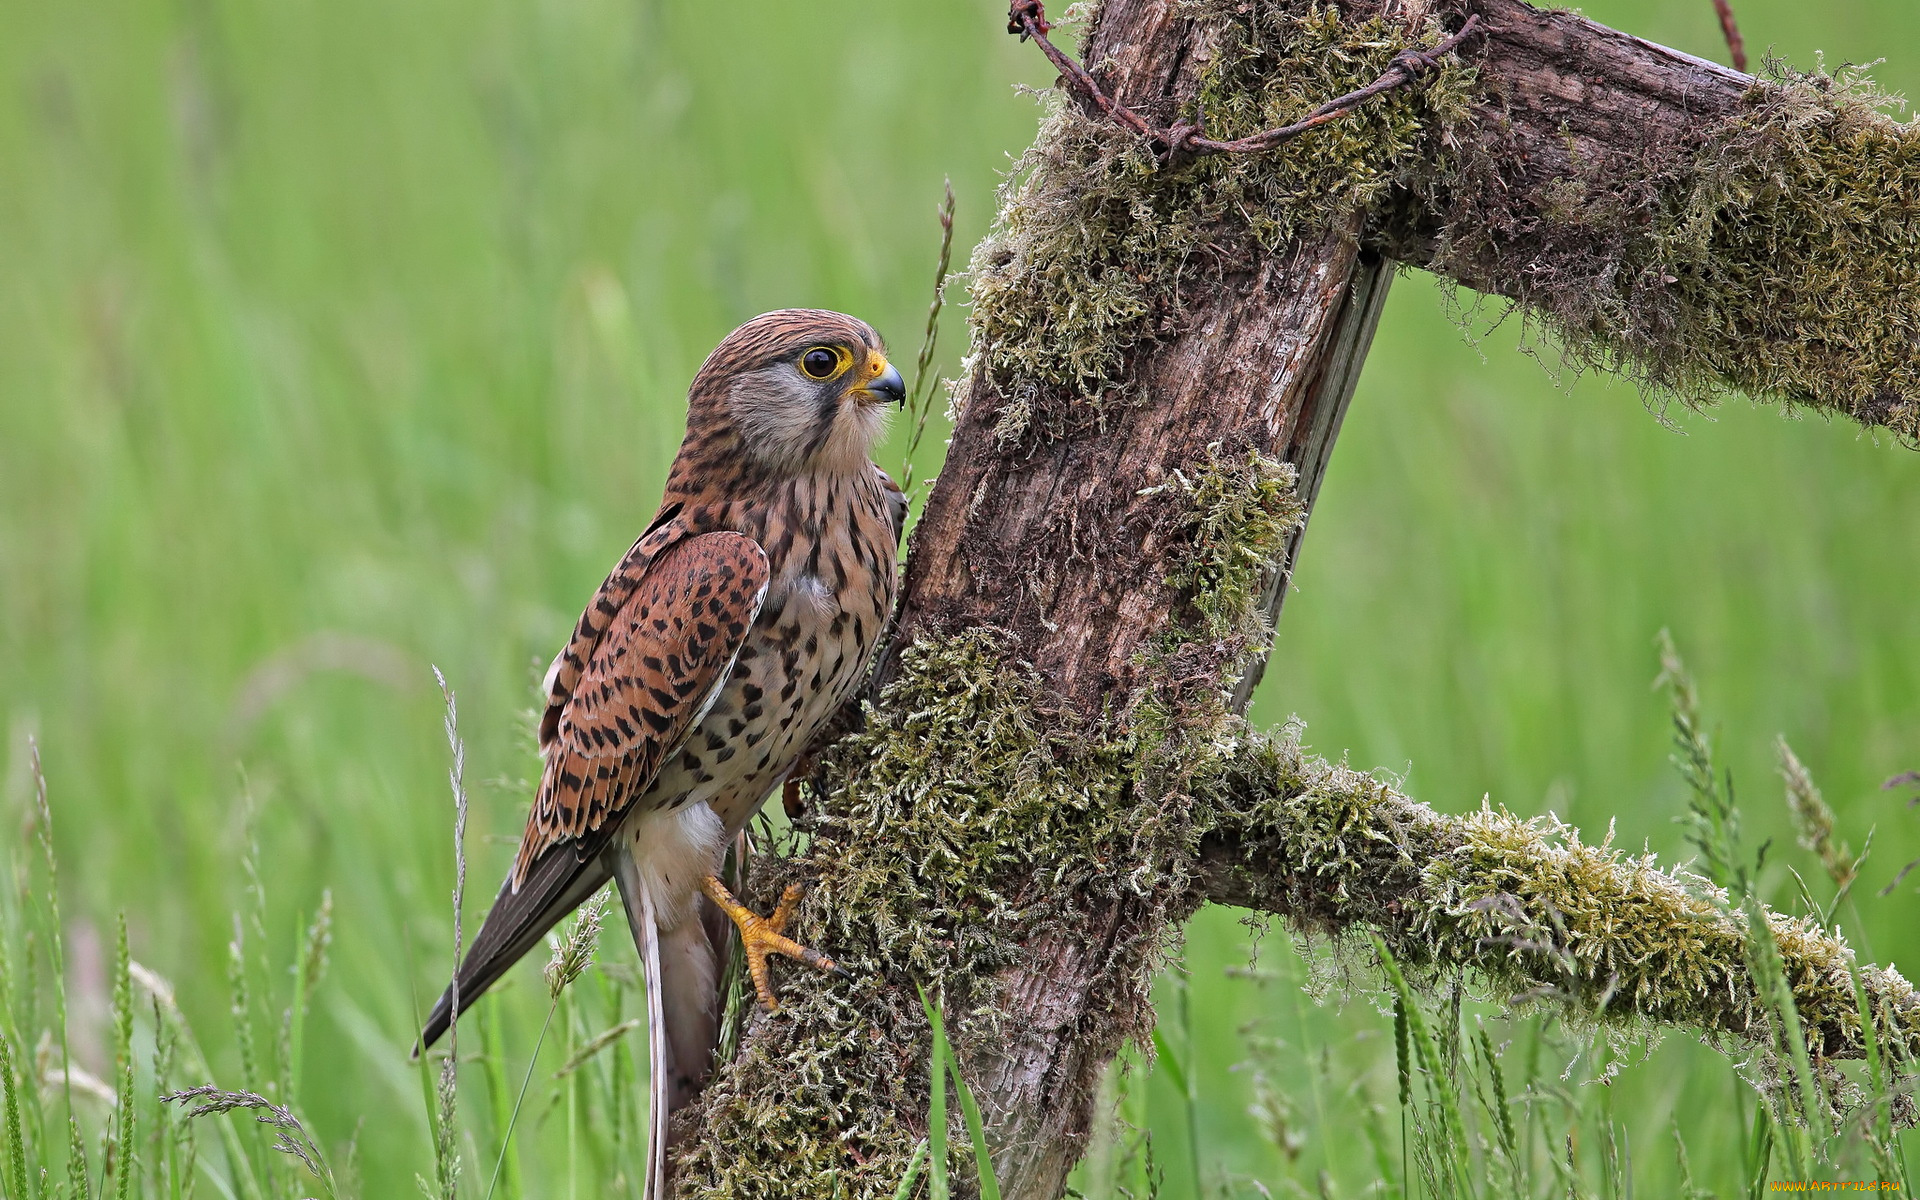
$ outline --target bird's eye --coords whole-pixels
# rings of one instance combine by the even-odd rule
[[[810,378],[822,381],[832,378],[839,370],[842,359],[840,354],[828,347],[815,347],[806,351],[800,361],[801,370]]]

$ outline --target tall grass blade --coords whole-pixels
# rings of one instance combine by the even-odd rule
[[[1731,798],[1718,785],[1710,739],[1702,726],[1697,690],[1669,630],[1663,628],[1655,638],[1662,668],[1653,685],[1668,688],[1672,707],[1675,753],[1671,759],[1690,787],[1689,813],[1682,823],[1688,826],[1687,838],[1700,851],[1708,878],[1718,885],[1739,891],[1742,867],[1738,860],[1739,813]]]
[[[552,957],[543,972],[549,991],[549,1007],[502,1137],[502,1150],[491,1177],[486,1195],[490,1200],[499,1182],[514,1129],[542,1048],[562,998],[590,964],[608,903],[607,893],[601,891],[584,905],[565,936],[555,941]]]
[[[558,1006],[556,997],[549,1006],[506,1125],[501,1136],[501,1149],[485,1195],[490,1200],[498,1186],[509,1148],[512,1144],[512,1135],[542,1048]]]
[[[737,1056],[741,1039],[757,996],[750,987],[743,943],[737,934],[729,932],[724,941],[720,990],[722,1009],[716,1063],[730,1062]],[[749,841],[743,832],[728,848],[723,865],[722,877],[730,888],[739,888],[743,883],[747,869]]]
[[[978,1175],[981,1200],[1000,1200],[1000,1192],[991,1159],[991,1153],[985,1135],[983,1121],[974,1096],[961,1074],[957,1060],[949,1053],[948,1064],[957,1097],[969,1135]]]
[[[451,757],[449,780],[455,805],[455,821],[453,835],[456,872],[452,897],[453,919],[453,943],[451,985],[451,1018],[448,1034],[448,1050],[436,1091],[438,1118],[435,1151],[436,1183],[441,1200],[455,1200],[461,1166],[455,1131],[457,1096],[458,1026],[461,1009],[459,971],[463,954],[463,910],[466,867],[464,840],[469,804],[464,785],[465,747],[458,730],[457,697],[436,665],[432,671],[441,689],[445,705],[444,729]]]
[[[9,1040],[0,1034],[0,1087],[4,1087],[4,1096],[10,1194],[25,1200],[29,1197],[28,1184],[28,1169],[12,1050]]]
[[[184,1123],[173,1121],[163,1104],[157,1113],[148,1133],[149,1145],[148,1177],[157,1179],[163,1186],[166,1200],[179,1200],[182,1189],[178,1160],[186,1127]],[[178,1037],[167,1021],[158,995],[150,994],[153,1030],[152,1071],[154,1086],[159,1095],[171,1090],[172,1065],[178,1048]],[[129,975],[136,965],[129,963]]]
[[[286,1074],[286,1102],[292,1106],[301,1095],[300,1078],[304,1049],[304,1026],[311,998],[325,974],[332,937],[332,890],[328,888],[322,891],[320,903],[302,941],[300,955],[294,971],[294,994],[283,1024],[287,1031]]]
[[[1518,1197],[1526,1194],[1527,1190],[1520,1156],[1520,1152],[1504,1077],[1492,1039],[1483,1026],[1477,1032],[1476,1045],[1491,1094],[1484,1102],[1495,1134],[1495,1143],[1507,1169],[1511,1195]]]
[[[1152,1035],[1156,1065],[1164,1069],[1168,1080],[1182,1099],[1183,1117],[1190,1144],[1189,1162],[1191,1173],[1191,1185],[1196,1196],[1204,1194],[1200,1188],[1200,1161],[1194,1096],[1189,1075],[1180,1057],[1160,1029],[1156,1027]]]
[[[1800,1179],[1811,1179],[1817,1154],[1824,1157],[1833,1134],[1827,1101],[1814,1072],[1797,1006],[1755,878],[1766,857],[1764,844],[1750,868],[1740,852],[1740,813],[1731,773],[1716,769],[1711,744],[1702,727],[1697,690],[1668,630],[1657,638],[1662,668],[1656,683],[1670,689],[1675,731],[1675,762],[1690,787],[1690,837],[1703,854],[1710,878],[1730,893],[1729,912],[1746,925],[1746,961],[1756,992],[1777,1024],[1775,1052],[1785,1055],[1792,1082],[1771,1099],[1776,1110],[1765,1143],[1768,1153],[1776,1142],[1786,1155],[1787,1167]],[[1840,883],[1847,868],[1845,846],[1832,846],[1833,816],[1783,739],[1778,745],[1792,809],[1804,843],[1830,861]],[[1816,918],[1825,918],[1818,905],[1807,898]],[[1757,1149],[1762,1145],[1757,1137],[1749,1144]]]
[[[205,1078],[213,1075],[210,1066],[174,997],[173,988],[162,976],[136,962],[129,962],[129,975],[150,995],[156,1014],[156,1060],[161,1054],[163,1037],[158,1031],[164,1028],[169,1046],[168,1053],[178,1050],[186,1052],[188,1067]],[[235,1191],[256,1200],[266,1195],[248,1149],[228,1122],[218,1125],[226,1163],[233,1174],[232,1186]],[[180,1187],[185,1192],[191,1193],[195,1147],[190,1123],[183,1121],[170,1121],[188,1157],[181,1175]],[[156,1085],[164,1087],[169,1066],[156,1065]]]
[[[1364,1127],[1374,1162],[1374,1170],[1379,1183],[1379,1194],[1385,1197],[1398,1197],[1405,1200],[1406,1194],[1402,1181],[1397,1177],[1398,1167],[1393,1156],[1388,1132],[1383,1120],[1384,1106],[1372,1101],[1364,1086],[1357,1092],[1363,1103],[1362,1111],[1365,1123]]]
[[[1411,1110],[1411,1073],[1409,1027],[1406,1004],[1397,991],[1394,998],[1394,1025],[1396,1064],[1401,1141],[1401,1177],[1399,1183],[1402,1196],[1412,1195],[1412,1167],[1409,1152],[1409,1118]]]
[[[1192,1069],[1184,1073],[1186,1085],[1181,1089],[1186,1128],[1189,1142],[1189,1158],[1192,1175],[1191,1183],[1196,1197],[1206,1195],[1202,1180],[1202,1162],[1196,1084],[1198,1079]],[[1184,965],[1176,974],[1177,997],[1176,1009],[1188,1066],[1194,1066],[1197,1062],[1193,1046],[1193,1032],[1191,1014],[1191,978]]]
[[[1368,933],[1377,957],[1405,1011],[1409,1030],[1409,1039],[1428,1079],[1428,1090],[1438,1110],[1441,1126],[1439,1134],[1448,1184],[1455,1194],[1463,1197],[1474,1195],[1468,1139],[1454,1086],[1447,1073],[1443,1052],[1417,1003],[1401,968],[1384,941],[1375,934]]]
[[[1793,1073],[1794,1094],[1783,1099],[1790,1113],[1797,1113],[1799,1120],[1789,1119],[1783,1131],[1794,1168],[1801,1179],[1812,1179],[1813,1151],[1808,1142],[1809,1132],[1823,1143],[1831,1138],[1827,1103],[1814,1074],[1802,1024],[1771,925],[1759,899],[1749,891],[1746,904],[1750,945],[1749,953],[1754,980],[1779,1024],[1779,1035]]]
[[[929,1141],[923,1138],[915,1149],[893,1195],[893,1200],[910,1200],[921,1173],[925,1168],[929,1154]]]
[[[1181,1062],[1177,1053],[1157,1027],[1152,1035],[1152,1041],[1155,1048],[1155,1065],[1166,1072],[1168,1080],[1178,1092],[1184,1095],[1187,1089],[1187,1078],[1184,1066]]]
[[[504,1179],[505,1196],[512,1200],[521,1200],[523,1193],[517,1149],[508,1135],[512,1119],[509,1087],[504,1068],[505,1050],[498,1007],[482,1009],[479,1013],[485,1079],[487,1084],[491,1121],[500,1142],[495,1171]]]
[[[255,1120],[273,1131],[275,1136],[271,1149],[299,1162],[320,1185],[330,1200],[336,1195],[334,1176],[318,1145],[291,1109],[250,1091],[227,1092],[210,1084],[161,1096],[162,1102],[184,1105],[194,1101],[194,1107],[185,1114],[185,1120],[191,1121],[202,1116],[247,1111],[262,1113]]]
[[[233,938],[228,942],[227,977],[229,992],[229,1013],[234,1025],[234,1035],[241,1066],[242,1089],[251,1092],[262,1088],[253,1030],[251,993],[246,969],[244,948],[245,928],[241,915],[236,911],[233,915]],[[253,1192],[256,1197],[264,1197],[265,1192],[260,1180],[270,1181],[273,1177],[268,1164],[261,1159],[258,1147],[235,1136],[227,1141],[229,1169],[237,1174],[244,1169],[246,1179],[254,1181]]]
[[[133,1052],[133,1008],[129,942],[126,918],[123,911],[118,920],[113,992],[114,1037],[117,1078],[114,1152],[103,1169],[111,1171],[115,1179],[117,1200],[127,1200],[131,1193],[135,1162],[136,1112],[135,1079]]]
[[[69,1129],[68,1183],[73,1195],[85,1198],[89,1190],[84,1148],[74,1116],[72,1089],[71,1053],[69,1044],[63,933],[59,902],[58,870],[53,838],[53,820],[48,797],[48,788],[37,740],[30,736],[28,740],[30,773],[34,784],[36,838],[42,851],[47,877],[45,896],[47,911],[46,927],[61,1060],[62,1091]]]
[[[987,1145],[987,1128],[979,1116],[979,1106],[960,1071],[960,1062],[947,1042],[947,1021],[941,1019],[941,1010],[927,998],[927,993],[916,983],[920,996],[920,1005],[933,1032],[933,1094],[927,1115],[927,1151],[933,1163],[933,1176],[929,1181],[929,1191],[935,1200],[944,1200],[950,1186],[947,1177],[947,1074],[954,1078],[954,1094],[960,1103],[960,1116],[965,1117],[969,1140],[973,1145],[973,1167],[979,1171],[979,1192],[982,1200],[1000,1200],[1000,1185],[993,1172],[993,1154]]]
[[[520,1200],[520,1152],[507,1132],[513,1123],[513,1099],[507,1083],[507,1047],[499,1029],[499,1007],[480,1009],[480,1052],[486,1073],[486,1091],[495,1137],[499,1137],[499,1149],[493,1170],[501,1175],[508,1200]]]
[[[1671,1120],[1671,1131],[1674,1141],[1680,1200],[1710,1200],[1712,1194],[1701,1190],[1695,1182],[1689,1156],[1677,1114]]]
[[[929,1200],[949,1200],[950,1188],[948,1165],[946,1077],[948,1073],[950,1052],[940,1011],[930,1002],[923,988],[916,984],[919,998],[932,1030],[932,1044],[930,1052],[930,1097],[928,1141],[930,1170],[929,1183]]]
[[[235,1041],[240,1060],[243,1086],[251,1091],[262,1087],[256,1043],[253,1032],[251,991],[245,966],[244,923],[237,912],[233,918],[233,936],[227,947],[227,979],[229,990],[229,1012],[234,1024]]]
[[[569,1077],[605,1050],[641,1026],[643,1022],[641,1018],[630,1018],[604,1031],[585,1042],[554,1074],[555,1081]]]
[[[1861,1027],[1866,1061],[1866,1081],[1872,1108],[1871,1129],[1867,1137],[1870,1157],[1880,1180],[1900,1182],[1903,1189],[1908,1186],[1903,1165],[1894,1162],[1895,1133],[1892,1120],[1892,1093],[1874,1019],[1874,1014],[1856,962],[1849,962],[1849,971]]]
[[[1779,771],[1785,786],[1786,802],[1794,824],[1799,845],[1815,854],[1837,889],[1834,908],[1843,900],[1855,881],[1861,860],[1854,859],[1847,844],[1835,839],[1836,818],[1808,771],[1782,735],[1776,735],[1776,751]]]
[[[84,1141],[69,1099],[68,1124],[69,1146],[68,1161],[68,1174],[66,1196],[75,1200],[91,1200],[92,1194]],[[62,1074],[71,1077],[71,1068],[64,1068]],[[71,1097],[71,1085],[70,1080],[67,1086]]]
[[[1745,1191],[1750,1200],[1762,1200],[1767,1195],[1766,1186],[1774,1142],[1774,1125],[1769,1115],[1765,1101],[1757,1102],[1749,1134],[1743,1141],[1743,1150],[1746,1156]],[[1742,1086],[1736,1076],[1736,1086]]]

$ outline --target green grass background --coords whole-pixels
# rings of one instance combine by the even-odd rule
[[[414,1011],[444,980],[452,867],[436,662],[459,690],[473,792],[474,908],[492,891],[524,813],[532,684],[597,580],[649,515],[678,438],[686,380],[713,343],[742,318],[771,307],[819,304],[867,316],[911,359],[928,294],[942,176],[954,180],[961,256],[985,229],[999,172],[1032,135],[1045,67],[991,1],[428,0],[243,3],[236,0],[0,1],[0,827],[23,857],[29,733],[42,741],[56,811],[80,1061],[103,1068],[103,963],[115,912],[128,913],[135,957],[173,979],[217,1065],[233,1066],[224,967],[251,799],[278,962],[326,887],[336,900],[334,964],[306,1032],[303,1109],[329,1147],[356,1135],[368,1195],[396,1194],[431,1162],[418,1082],[404,1062]],[[1770,762],[1773,734],[1786,733],[1824,786],[1854,844],[1878,826],[1861,909],[1878,959],[1920,959],[1912,893],[1871,895],[1920,845],[1920,822],[1877,784],[1920,759],[1920,458],[1842,427],[1735,404],[1663,427],[1631,388],[1592,378],[1564,386],[1522,353],[1517,321],[1465,339],[1424,276],[1398,281],[1308,536],[1257,718],[1303,716],[1318,750],[1403,774],[1412,793],[1450,811],[1492,801],[1675,854],[1684,788],[1670,768],[1651,639],[1668,625],[1691,656],[1755,830],[1799,866]],[[1390,1028],[1364,997],[1322,1007],[1299,997],[1300,960],[1277,930],[1260,958],[1281,980],[1247,978],[1249,935],[1226,910],[1197,919],[1188,944],[1197,1122],[1158,1073],[1143,1108],[1170,1197],[1191,1194],[1191,1123],[1210,1184],[1332,1177],[1350,1194],[1373,1174],[1353,1113],[1391,1093]],[[1645,1195],[1670,1191],[1676,1111],[1703,1183],[1730,1188],[1739,1132],[1725,1060],[1673,1036],[1610,1087]],[[1920,15],[1904,0],[1739,0],[1748,40],[1801,64],[1871,61],[1894,91],[1920,82]],[[1591,16],[1710,58],[1724,55],[1709,2],[1604,0]],[[516,1079],[545,1006],[530,966],[499,1002]],[[1263,1137],[1251,1061],[1294,1098],[1297,1160]],[[553,1124],[529,1132],[531,1194],[557,1151]],[[951,311],[940,363],[954,371],[964,332]]]

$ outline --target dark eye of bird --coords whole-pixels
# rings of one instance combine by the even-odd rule
[[[839,364],[839,357],[833,350],[823,347],[817,347],[807,351],[803,356],[800,364],[803,372],[811,378],[818,380],[826,380],[834,374]]]

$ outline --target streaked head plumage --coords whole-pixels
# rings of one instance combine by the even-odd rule
[[[885,431],[887,404],[904,401],[904,386],[898,371],[887,362],[883,341],[870,325],[853,317],[825,310],[787,309],[756,316],[723,339],[696,374],[690,392],[690,426],[711,422],[730,424],[741,449],[762,467],[781,475],[823,470],[865,471],[872,446]]]

